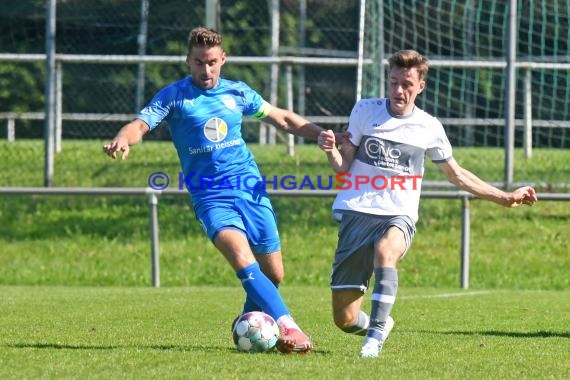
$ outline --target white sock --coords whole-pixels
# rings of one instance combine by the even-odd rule
[[[301,331],[300,327],[297,324],[290,315],[283,315],[277,320],[277,324],[281,327],[282,327],[286,329],[295,329]]]

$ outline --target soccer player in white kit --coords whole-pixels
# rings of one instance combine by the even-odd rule
[[[485,182],[458,164],[452,156],[452,149],[441,122],[415,105],[415,98],[425,89],[425,78],[428,71],[428,60],[415,50],[401,50],[389,58],[389,98],[363,99],[356,103],[350,115],[346,141],[341,142],[339,150],[333,131],[322,131],[318,139],[319,147],[325,152],[332,167],[336,172],[340,190],[332,206],[334,215],[340,220],[339,237],[330,279],[334,323],[344,332],[366,336],[360,351],[361,358],[378,357],[384,343],[395,323],[390,314],[395,301],[398,285],[397,263],[405,255],[413,240],[417,220],[421,186],[426,157],[439,166],[452,184],[479,197],[507,207],[515,207],[522,204],[531,205],[537,201],[536,191],[530,186],[521,187],[511,192],[505,192]],[[363,295],[370,285],[372,289],[370,316],[362,310]],[[373,274],[374,282],[369,285]]]

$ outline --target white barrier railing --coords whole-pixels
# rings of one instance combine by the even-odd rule
[[[0,187],[0,195],[139,195],[147,197],[149,206],[149,219],[151,251],[151,272],[152,286],[156,288],[160,287],[159,243],[158,200],[160,195],[181,195],[188,196],[187,192],[183,190],[168,189],[164,190],[156,190],[149,188],[131,188],[125,187],[103,188],[57,187]],[[467,289],[469,285],[470,227],[470,200],[477,197],[463,191],[424,191],[420,194],[423,199],[461,199],[461,262],[460,285],[462,289]],[[274,190],[268,189],[269,196],[308,197],[333,197],[337,193],[333,190],[286,190],[282,189]],[[541,201],[570,201],[570,193],[539,193],[537,198]]]

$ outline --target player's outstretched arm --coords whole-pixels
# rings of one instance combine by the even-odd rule
[[[135,145],[141,141],[143,136],[149,131],[148,125],[140,119],[136,119],[122,127],[114,139],[109,143],[102,146],[105,153],[114,159],[117,159],[117,152],[121,152],[121,160],[125,160],[128,156],[131,145]]]
[[[274,126],[288,133],[307,138],[317,139],[319,135],[324,129],[292,111],[273,106],[271,106],[268,114],[264,121],[268,122]]]
[[[483,199],[489,200],[506,207],[516,207],[522,204],[532,206],[538,200],[535,190],[530,186],[523,186],[511,192],[505,192],[485,182],[471,172],[463,168],[452,158],[450,161],[438,164],[439,168],[445,173],[449,181],[456,186],[461,189],[471,193]]]

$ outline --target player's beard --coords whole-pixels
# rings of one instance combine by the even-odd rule
[[[216,81],[214,77],[202,77],[204,78],[200,78],[200,83],[202,88],[206,89],[210,89],[216,86]]]

